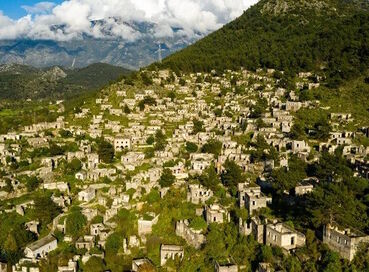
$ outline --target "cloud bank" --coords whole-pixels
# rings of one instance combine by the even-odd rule
[[[128,22],[146,22],[154,24],[153,33],[157,38],[170,37],[177,35],[193,36],[197,33],[208,33],[217,29],[226,23],[241,15],[248,7],[257,2],[257,0],[69,0],[57,5],[52,2],[41,2],[33,6],[21,6],[29,14],[17,20],[12,20],[0,11],[0,40],[21,38],[66,41],[81,38],[84,34],[97,38],[120,38],[127,41],[133,41],[140,37],[141,33]]]

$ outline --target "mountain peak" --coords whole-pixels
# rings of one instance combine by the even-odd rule
[[[318,12],[323,11],[327,12],[328,11],[335,11],[335,8],[330,5],[328,1],[320,0],[308,0],[310,1],[302,0],[298,0],[294,1],[288,0],[270,0],[266,1],[262,1],[262,5],[261,12],[263,14],[276,15],[280,15],[291,14],[291,12],[306,11],[308,10]]]
[[[336,82],[361,74],[369,65],[369,49],[368,45],[369,33],[369,14],[367,10],[369,1],[359,0],[354,1],[338,0],[262,0],[246,11],[243,15],[216,32],[199,41],[193,45],[165,59],[158,67],[170,67],[177,70],[201,72],[215,69],[221,71],[227,69],[236,70],[242,67],[253,71],[259,68],[272,68],[292,74],[302,71],[312,71],[324,73],[329,78]],[[323,72],[321,67],[325,67]]]
[[[341,15],[343,14],[348,15],[354,9],[358,10],[359,9],[367,10],[369,6],[369,2],[364,0],[263,0],[259,2],[260,8],[261,13],[265,15],[272,15],[276,16],[287,15],[301,15],[310,13],[316,15]]]

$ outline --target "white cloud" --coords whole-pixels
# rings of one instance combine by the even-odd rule
[[[21,6],[27,13],[32,14],[41,14],[49,12],[56,4],[52,2],[40,2],[34,5],[35,6],[31,6],[25,5]]]
[[[128,41],[132,41],[140,37],[141,33],[125,22],[135,21],[155,23],[154,32],[157,38],[170,37],[176,34],[172,28],[182,29],[177,34],[192,36],[197,32],[206,33],[216,30],[226,23],[241,15],[250,5],[254,4],[259,0],[67,0],[56,6],[53,2],[41,2],[33,6],[23,6],[29,15],[17,20],[12,20],[0,12],[0,39],[28,38],[37,39],[68,40],[81,37],[83,35],[90,35],[97,38],[114,38],[118,37]],[[90,22],[104,19],[104,24]]]

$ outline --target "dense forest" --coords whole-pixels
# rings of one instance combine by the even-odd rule
[[[189,47],[165,59],[162,64],[156,64],[152,66],[169,67],[174,70],[191,71],[205,71],[231,69],[236,70],[242,67],[253,70],[260,68],[274,68],[285,71],[291,74],[302,71],[323,71],[333,84],[337,85],[342,81],[365,71],[369,63],[369,17],[367,1],[345,1],[341,0],[309,1],[302,0],[296,1],[282,0],[262,1],[250,8],[240,17],[219,30]]]

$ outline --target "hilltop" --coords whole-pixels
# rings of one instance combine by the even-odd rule
[[[325,73],[330,80],[331,86],[337,86],[343,80],[351,78],[358,74],[364,72],[369,63],[369,24],[368,3],[364,1],[322,0],[307,1],[303,0],[296,1],[282,0],[263,0],[248,9],[242,16],[217,31],[185,49],[166,58],[160,67],[166,67],[187,72],[193,72],[230,69],[236,70],[242,67],[253,70],[260,68],[273,68],[294,74],[300,71],[320,71]]]

